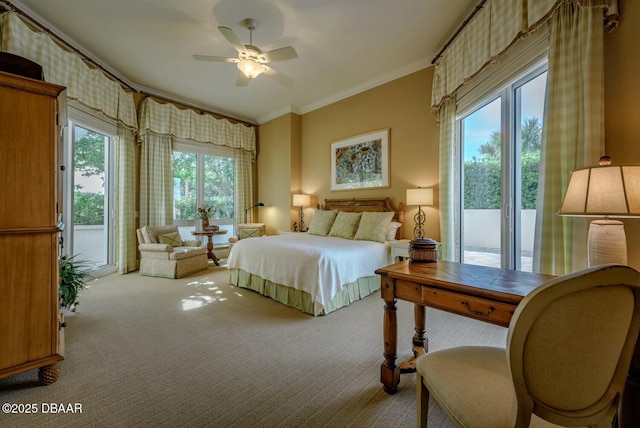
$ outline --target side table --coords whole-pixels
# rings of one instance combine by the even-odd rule
[[[223,230],[218,230],[206,229],[204,230],[198,230],[190,232],[195,236],[207,236],[208,240],[207,245],[207,253],[208,257],[213,261],[216,266],[219,266],[219,260],[216,256],[213,251],[214,247],[213,242],[213,235],[225,235],[227,232]]]
[[[391,241],[389,242],[391,249],[391,256],[395,263],[396,262],[401,261],[405,258],[409,258],[409,246],[410,240],[405,239],[401,240]]]

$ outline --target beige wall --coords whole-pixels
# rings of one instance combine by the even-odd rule
[[[435,187],[435,206],[426,208],[427,217],[426,232],[429,237],[439,240],[439,220],[437,207],[438,159],[438,126],[430,111],[432,68],[430,67],[383,85],[303,115],[301,119],[301,191],[313,196],[312,203],[322,203],[327,198],[361,198],[389,196],[395,208],[405,201],[406,188],[425,187]],[[390,128],[390,188],[350,191],[330,191],[330,146],[334,141],[385,128]],[[260,126],[261,152],[276,150],[281,147],[279,140],[287,131],[282,129],[282,134],[270,133],[268,141],[263,137],[262,127],[272,129],[283,117]],[[407,207],[403,236],[410,237],[414,228],[413,217],[418,207]],[[305,221],[308,225],[313,215],[313,208],[305,209]]]
[[[300,164],[298,170],[297,160],[289,158],[285,161],[277,161],[274,153],[285,149],[290,142],[284,141],[291,136],[291,126],[284,126],[278,131],[280,121],[289,122],[289,114],[260,126],[261,156],[268,156],[269,162],[259,159],[259,170],[263,173],[272,168],[271,175],[285,174],[279,170],[291,164],[293,174],[300,172],[302,191],[313,195],[320,204],[326,198],[377,197],[389,195],[396,206],[405,200],[405,189],[418,186],[435,187],[435,206],[427,209],[426,235],[439,240],[438,193],[438,127],[429,110],[433,67],[418,72],[306,114],[301,117]],[[640,163],[640,57],[637,53],[637,44],[640,39],[640,26],[634,24],[634,18],[640,18],[640,1],[620,0],[621,18],[620,26],[614,32],[605,34],[606,152],[618,163]],[[330,192],[330,144],[337,140],[383,128],[391,128],[391,185],[389,189]],[[640,270],[640,219],[624,219],[627,236],[629,264]],[[282,217],[289,215],[290,196],[281,195],[277,202],[281,205],[271,218],[262,218],[268,223],[283,225]],[[411,237],[413,228],[413,217],[417,207],[408,207],[403,236]],[[274,191],[273,186],[261,176],[259,195],[265,190],[270,196]],[[293,188],[298,183],[275,181],[278,187]],[[313,210],[306,211],[305,220],[310,220]]]
[[[300,133],[301,119],[299,115],[287,114],[260,126],[258,130],[258,154],[256,178],[257,182],[257,199],[266,206],[257,210],[255,219],[265,223],[267,234],[276,234],[282,230],[290,230],[296,212],[291,206],[292,193],[300,191],[301,185],[300,165],[301,161]]]
[[[623,164],[640,164],[640,57],[638,47],[640,40],[640,26],[637,21],[640,17],[640,2],[636,0],[619,0],[621,19],[619,27],[611,33],[605,35],[605,142],[607,154],[612,157],[614,163]],[[640,218],[634,219],[622,219],[625,225],[628,249],[628,265],[640,270]]]

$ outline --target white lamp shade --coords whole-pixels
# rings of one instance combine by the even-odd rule
[[[635,217],[640,216],[640,166],[619,166],[607,165],[580,169],[572,172],[565,196],[559,214],[567,216],[622,217]]]
[[[252,79],[263,73],[267,69],[263,65],[252,59],[243,59],[237,63],[237,67],[247,78]]]
[[[306,207],[310,206],[310,195],[302,194],[294,194],[293,197],[293,201],[292,205],[295,206]]]
[[[406,205],[415,205],[422,206],[433,205],[433,188],[419,188],[415,189],[406,189]]]

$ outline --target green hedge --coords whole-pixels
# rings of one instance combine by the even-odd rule
[[[501,163],[499,158],[483,157],[479,160],[475,159],[464,162],[464,209],[501,209]],[[522,209],[535,209],[536,205],[539,169],[539,150],[529,153],[523,153],[521,170],[522,188]]]

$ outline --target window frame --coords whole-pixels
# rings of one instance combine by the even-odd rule
[[[521,270],[522,266],[521,254],[522,250],[521,230],[522,226],[521,205],[521,113],[516,91],[523,85],[547,72],[548,66],[546,57],[541,61],[536,56],[527,69],[523,64],[516,68],[517,73],[509,74],[506,69],[502,72],[511,76],[511,81],[502,76],[489,80],[501,86],[492,89],[486,80],[464,94],[464,102],[459,103],[456,113],[456,128],[459,164],[457,210],[460,214],[456,220],[458,233],[458,245],[457,254],[460,261],[464,261],[464,161],[464,119],[500,98],[501,166],[500,243],[501,246],[500,259],[501,268]]]
[[[230,158],[234,160],[234,183],[237,174],[236,155],[233,148],[206,143],[197,142],[181,139],[175,139],[172,152],[180,152],[196,154],[196,184],[197,188],[196,195],[196,207],[204,202],[204,182],[205,178],[204,169],[204,156],[212,156]],[[210,224],[222,226],[231,226],[231,237],[236,222],[236,218],[225,218],[219,219],[210,219]],[[196,227],[198,219],[174,219],[174,223],[180,227]],[[233,191],[234,207],[237,196],[236,190]],[[234,213],[237,218],[237,213]]]

